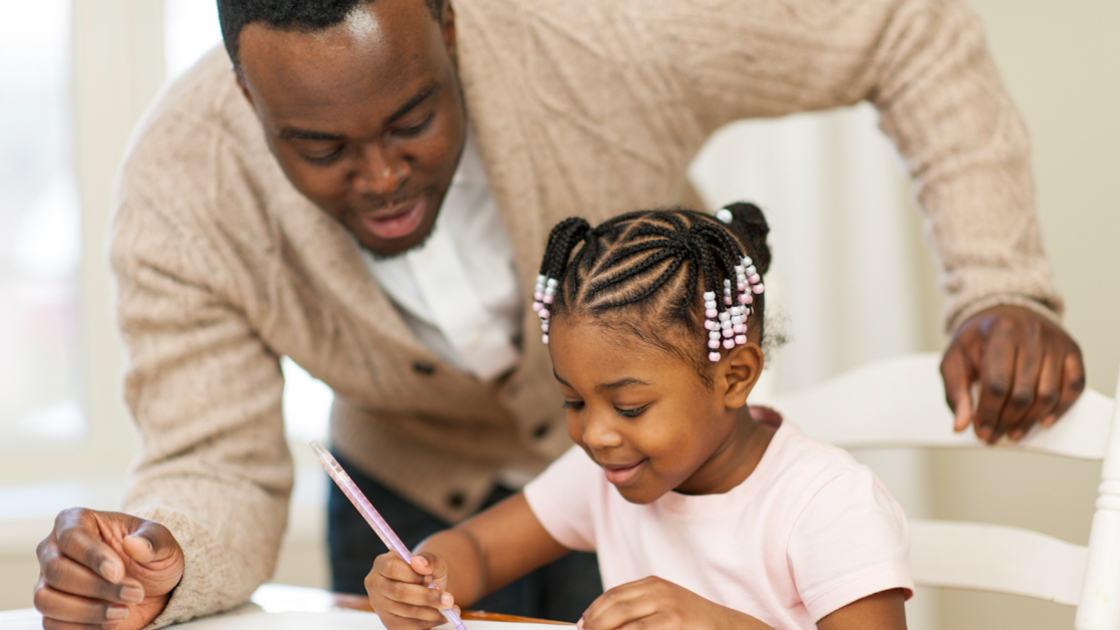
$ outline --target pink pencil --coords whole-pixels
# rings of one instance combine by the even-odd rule
[[[381,515],[376,510],[333,456],[317,441],[311,441],[311,448],[330,476],[356,508],[386,546],[397,554],[406,562],[411,563],[412,555]],[[453,608],[439,610],[449,622],[458,630],[466,630],[465,625]],[[432,582],[427,588],[437,589],[436,585]]]

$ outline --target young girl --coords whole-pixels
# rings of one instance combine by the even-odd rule
[[[542,265],[535,301],[567,411],[567,429],[576,445],[518,495],[420,544],[411,566],[392,553],[379,556],[366,583],[373,605],[389,629],[429,628],[445,621],[437,609],[471,602],[573,549],[597,551],[606,592],[589,607],[577,625],[584,630],[710,628],[858,630],[905,629],[904,600],[911,593],[905,515],[871,473],[842,450],[813,441],[789,423],[755,421],[745,402],[763,367],[763,274],[769,266],[768,227],[758,207],[735,203],[713,216],[686,210],[634,212],[591,227],[583,219],[571,218],[553,228]]]

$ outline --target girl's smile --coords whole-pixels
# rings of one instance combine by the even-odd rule
[[[711,386],[697,373],[697,365],[670,351],[590,318],[563,316],[553,320],[550,347],[556,377],[564,395],[569,435],[604,471],[606,477],[630,503],[649,504],[671,490],[687,494],[722,494],[741,483],[753,470],[769,442],[771,432],[759,428],[745,411],[746,397],[761,368],[761,354],[753,343],[738,348],[721,362],[707,366]]]
[[[639,462],[627,465],[619,465],[609,464],[602,462],[597,462],[602,467],[609,482],[617,486],[624,486],[635,480],[640,473],[640,468],[646,460],[644,459]]]

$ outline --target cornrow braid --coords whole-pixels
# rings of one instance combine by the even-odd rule
[[[710,361],[720,360],[719,346],[728,349],[746,341],[747,319],[751,319],[756,341],[762,344],[762,275],[768,269],[771,257],[766,238],[769,228],[761,211],[754,204],[737,203],[720,210],[715,217],[709,214],[680,208],[632,212],[614,217],[592,229],[584,219],[570,217],[555,226],[549,236],[534,294],[534,308],[541,315],[543,338],[546,344],[551,316],[587,312],[607,325],[621,326],[647,340],[697,361],[702,377],[707,370],[697,353],[683,348],[667,336],[670,330],[685,331],[689,337],[706,328]]]
[[[543,259],[535,284],[533,309],[538,313],[541,320],[542,341],[547,344],[548,339],[550,312],[549,308],[554,303],[558,281],[557,276],[562,275],[573,250],[579,242],[583,240],[591,228],[586,220],[578,217],[571,217],[558,224],[551,230]]]

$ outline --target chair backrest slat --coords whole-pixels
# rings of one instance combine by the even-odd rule
[[[849,371],[816,387],[766,400],[751,400],[752,404],[771,404],[811,435],[847,449],[914,447],[925,448],[987,449],[970,431],[958,433],[951,431],[953,416],[946,403],[939,371],[940,356],[935,353],[920,353],[883,361]],[[1020,443],[1004,445],[1006,450],[1036,452],[1083,459],[1100,460],[1104,458],[1113,405],[1111,399],[1093,390],[1087,390],[1057,425],[1046,431],[1035,431]]]
[[[1025,529],[980,523],[914,519],[910,521],[912,573],[916,584],[926,586],[965,588],[1025,596],[1076,606],[1080,596],[1087,551],[1085,547]],[[945,553],[945,549],[955,550],[952,554]]]

